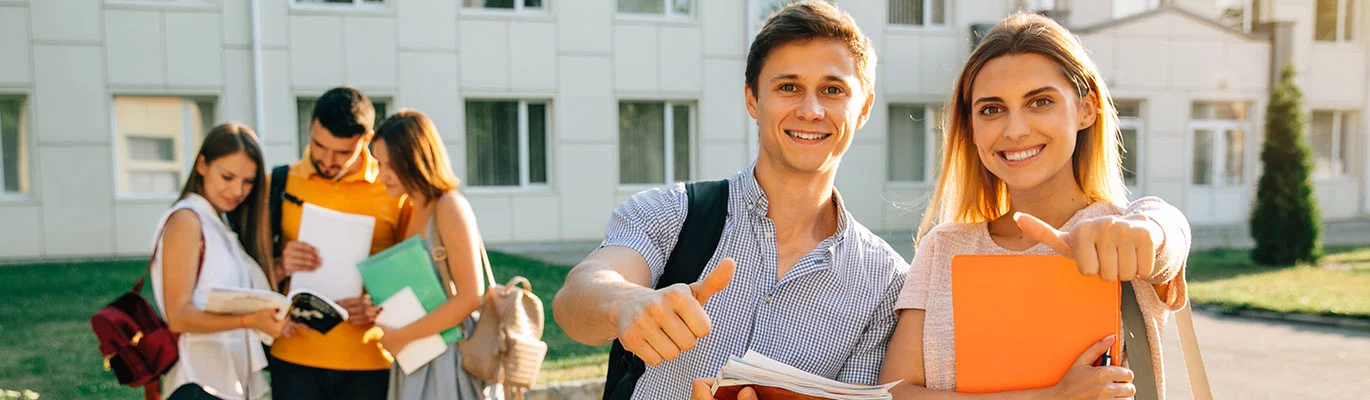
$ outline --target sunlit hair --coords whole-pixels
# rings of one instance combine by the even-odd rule
[[[1103,200],[1121,203],[1126,201],[1127,190],[1122,177],[1120,136],[1116,111],[1103,78],[1076,36],[1049,18],[1034,14],[1020,13],[1010,16],[990,30],[971,54],[958,78],[952,95],[948,102],[943,124],[945,133],[941,173],[916,235],[920,239],[934,225],[947,222],[968,223],[982,223],[1002,217],[1010,209],[1006,184],[989,170],[980,160],[973,138],[971,119],[971,90],[977,75],[987,62],[1002,56],[1024,54],[1039,54],[1053,61],[1081,99],[1093,95],[1097,101],[1097,118],[1093,125],[1079,131],[1072,159],[1073,172],[1077,183],[1091,203]]]

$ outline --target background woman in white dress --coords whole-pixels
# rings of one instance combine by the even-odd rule
[[[262,373],[267,364],[259,335],[279,336],[287,321],[275,319],[275,309],[247,315],[222,315],[204,311],[211,287],[227,287],[272,290],[275,282],[267,221],[267,187],[261,148],[255,133],[241,124],[228,123],[213,128],[205,138],[179,199],[158,223],[151,274],[157,304],[172,331],[180,333],[178,341],[179,361],[163,379],[164,393],[171,393],[168,399],[260,399],[270,389]]]

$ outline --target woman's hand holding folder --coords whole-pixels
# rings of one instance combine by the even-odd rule
[[[1116,340],[1116,335],[1111,335],[1095,343],[1077,358],[1060,382],[1051,388],[1048,398],[1069,400],[1078,399],[1102,399],[1129,398],[1135,395],[1136,389],[1132,383],[1133,373],[1128,369],[1116,366],[1093,366],[1098,359],[1108,351]]]

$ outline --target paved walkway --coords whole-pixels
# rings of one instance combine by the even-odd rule
[[[1274,322],[1222,316],[1201,312],[1195,312],[1195,327],[1215,399],[1370,399],[1370,331],[1335,328],[1295,323]],[[1187,399],[1191,397],[1177,332],[1172,319],[1163,342],[1168,399]]]

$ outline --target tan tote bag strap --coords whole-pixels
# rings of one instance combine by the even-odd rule
[[[496,279],[493,273],[491,263],[485,246],[482,239],[480,242],[480,252],[485,276],[488,282],[487,290],[497,285]]]
[[[1188,304],[1175,314],[1182,352],[1185,361],[1187,374],[1189,378],[1193,400],[1213,400],[1212,394],[1199,346],[1196,333],[1194,329],[1192,311]]]
[[[432,239],[433,244],[434,260],[443,262],[442,267],[444,268],[439,268],[440,276],[446,281],[445,285],[449,286],[449,290],[454,290],[455,284],[445,263],[447,255],[444,242],[436,222],[436,209],[433,210],[429,222],[429,234]],[[480,242],[480,253],[485,277],[487,281],[487,290],[497,285],[492,269],[487,252],[482,239]],[[442,260],[438,260],[438,254],[442,255]]]

